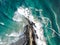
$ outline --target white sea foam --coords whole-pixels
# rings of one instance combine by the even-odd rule
[[[22,21],[21,16],[18,12],[15,12],[13,19],[14,21],[21,22]]]
[[[15,16],[13,18],[13,20],[19,22],[22,21],[21,19],[25,20],[23,18],[21,18],[21,15],[23,17],[23,16],[28,19],[29,21],[35,23],[36,26],[37,27],[33,26],[33,28],[36,30],[36,33],[39,38],[39,39],[38,39],[35,37],[35,41],[37,45],[42,45],[43,44],[43,45],[46,45],[46,42],[43,34],[43,29],[42,28],[43,25],[38,20],[34,18],[34,16],[32,14],[31,10],[29,10],[28,8],[22,8],[22,7],[19,7],[15,13],[17,13],[17,14],[15,14]],[[16,36],[18,37],[19,35],[15,33],[12,33],[9,35],[8,36],[15,36],[16,37]],[[24,25],[26,25],[26,24],[23,24],[23,27],[24,27]],[[42,41],[42,40],[44,40]],[[42,11],[42,10],[41,10]],[[23,21],[24,22],[24,21]],[[26,22],[26,21],[25,21]]]
[[[32,22],[34,22],[36,26],[36,27],[33,26],[36,31],[36,33],[39,38],[38,40],[35,36],[35,38],[36,44],[39,45],[43,45],[41,44],[46,45],[46,43],[43,33],[42,24],[38,21],[35,19],[34,18],[32,15],[30,10],[27,9],[29,8],[18,8],[18,12],[22,15],[26,17],[26,18]],[[29,13],[30,11],[30,15]],[[26,10],[27,10],[27,11],[26,12]],[[21,12],[22,12],[22,13],[21,14]],[[43,41],[42,42],[42,40],[43,40]]]
[[[0,22],[1,25],[6,25],[2,22]]]
[[[20,35],[18,33],[12,32],[12,33],[8,35],[7,33],[6,36],[13,37],[18,37]]]
[[[8,42],[5,44],[10,45],[12,43],[14,43],[18,41],[20,39],[24,37],[23,34],[24,33],[18,32],[14,32],[14,31],[10,34],[6,34],[6,35],[8,38]],[[11,38],[12,36],[13,38],[14,39]],[[20,37],[19,38],[19,36],[20,36]],[[4,43],[4,42],[3,41],[3,43]]]
[[[34,26],[33,26],[36,31],[36,33],[38,37],[38,39],[35,37],[36,44],[39,45],[46,45],[46,41],[44,35],[43,36],[43,31],[42,26],[41,28],[39,23],[37,23],[35,28]]]

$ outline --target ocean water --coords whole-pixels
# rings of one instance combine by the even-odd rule
[[[19,36],[24,34],[25,30],[24,31],[24,26],[25,26],[28,24],[28,20],[27,22],[26,18],[30,20],[30,21],[35,23],[36,25],[37,26],[33,28],[36,29],[38,37],[44,38],[43,39],[43,41],[42,41],[38,39],[36,39],[36,41],[37,45],[43,45],[41,44],[46,45],[60,45],[60,20],[59,22],[60,18],[60,12],[59,14],[60,10],[59,12],[60,7],[59,9],[60,1],[58,0],[57,1],[51,0],[46,1],[48,0],[0,0],[0,45],[11,45],[9,44],[14,43],[18,40],[20,40],[18,39],[23,37],[24,36],[20,37]],[[41,35],[42,34],[41,36],[40,34],[41,30],[42,31]],[[41,28],[43,29],[40,29]]]

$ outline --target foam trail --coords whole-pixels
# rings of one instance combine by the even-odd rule
[[[57,22],[57,15],[52,8],[51,9],[55,16],[56,23],[58,30],[59,34],[60,33],[60,29]]]

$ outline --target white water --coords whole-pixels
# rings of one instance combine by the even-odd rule
[[[14,22],[14,21],[17,22],[20,25],[22,26],[20,27],[20,32],[11,32],[11,34],[6,34],[6,35],[9,38],[8,40],[8,43],[5,42],[5,44],[3,44],[4,42],[0,41],[0,45],[5,45],[6,44],[6,45],[10,45],[13,42],[13,43],[19,40],[19,36],[22,35],[22,33],[24,31],[23,29],[24,29],[24,26],[28,24],[28,21],[25,18],[27,18],[31,22],[35,23],[35,26],[32,27],[36,30],[35,36],[37,33],[38,39],[35,37],[35,41],[37,45],[48,45],[46,44],[46,41],[44,36],[44,34],[43,34],[44,32],[43,32],[42,26],[43,26],[42,23],[40,23],[40,21],[37,20],[37,19],[35,19],[35,17],[32,14],[31,10],[29,10],[28,8],[19,7],[16,12],[14,13],[14,17],[12,18]],[[14,37],[14,39],[11,40],[11,38],[10,37]],[[0,24],[5,25],[3,23]],[[21,33],[21,30],[23,30]],[[35,27],[36,26],[36,27]],[[22,38],[22,37],[21,37]]]
[[[35,41],[37,45],[47,45],[46,42],[46,40],[43,33],[44,33],[43,28],[42,30],[43,25],[42,24],[38,19],[33,16],[31,10],[27,8],[19,7],[15,13],[14,12],[14,17],[12,18],[13,20],[14,21],[18,23],[20,26],[21,24],[20,30],[19,32],[11,32],[11,34],[6,34],[6,35],[8,38],[8,42],[3,42],[0,37],[0,45],[8,45],[13,42],[13,43],[19,40],[19,36],[23,34],[22,33],[24,31],[24,26],[26,26],[28,24],[28,20],[27,22],[26,18],[31,22],[35,23],[35,27],[33,24],[33,27],[36,31],[35,35],[39,36],[38,37],[37,39],[35,36]],[[51,24],[51,21],[50,22],[49,18],[43,17],[41,11],[44,11],[42,9],[38,10],[39,9],[35,9],[36,11],[40,11],[40,15],[42,15],[40,17],[42,18],[44,25],[45,23],[45,27],[46,27],[52,31],[53,31],[52,36],[52,37],[56,36],[54,34],[56,33],[59,37],[60,35],[60,34],[57,33],[54,29],[47,27],[48,23],[47,24],[48,20]],[[6,25],[2,22],[0,22],[1,25]],[[9,37],[14,37],[14,39],[10,40],[12,39]],[[52,10],[54,14],[55,14],[53,10]],[[21,31],[22,30],[23,30],[22,32]],[[51,26],[52,26],[53,25],[51,25]],[[21,38],[22,38],[22,37],[21,36]]]
[[[43,26],[38,20],[33,17],[31,11],[27,8],[25,8],[19,7],[17,11],[18,13],[26,18],[32,22],[35,23],[36,27],[34,26],[33,26],[36,31],[36,32],[35,36],[37,33],[38,39],[35,37],[35,41],[37,45],[46,45],[46,41],[44,35],[43,36],[43,31],[42,26]],[[19,20],[18,18],[17,20]],[[29,13],[30,13],[30,14],[29,15]]]

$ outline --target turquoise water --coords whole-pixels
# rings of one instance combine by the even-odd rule
[[[59,11],[57,11],[57,8],[59,8],[59,7],[55,7],[54,3],[56,3],[56,1],[53,0],[53,1],[50,1],[50,0],[47,1],[47,0],[0,0],[0,23],[2,23],[3,21],[4,25],[0,24],[0,37],[2,39],[3,42],[6,38],[9,38],[5,36],[5,34],[10,34],[11,32],[16,31],[16,32],[19,32],[20,25],[18,23],[12,20],[13,17],[14,16],[14,12],[17,11],[18,8],[21,6],[27,7],[26,7],[31,9],[31,11],[34,17],[39,19],[38,20],[42,20],[42,23],[45,26],[43,28],[44,29],[44,34],[47,40],[47,45],[60,45],[60,34],[59,33],[60,33],[60,29],[59,28],[60,25],[59,24],[60,24],[60,21],[59,22],[60,18],[59,18],[60,16],[58,14],[60,14],[60,13],[58,13]],[[44,10],[42,11],[42,14],[39,14],[39,11],[35,11],[35,9],[38,9],[39,10],[40,9]],[[46,26],[46,24],[44,23],[44,21],[41,19],[43,17],[45,21],[47,21],[46,23],[48,23],[48,25]],[[52,30],[54,30],[55,31],[53,37],[52,37],[52,33],[54,32]],[[57,1],[57,2],[59,2],[58,4],[59,4],[58,6],[60,5],[59,3],[60,3],[60,1]],[[55,12],[57,12],[55,13]],[[50,23],[50,22],[52,22]],[[57,13],[57,14],[56,13]],[[47,20],[48,20],[48,21]]]

